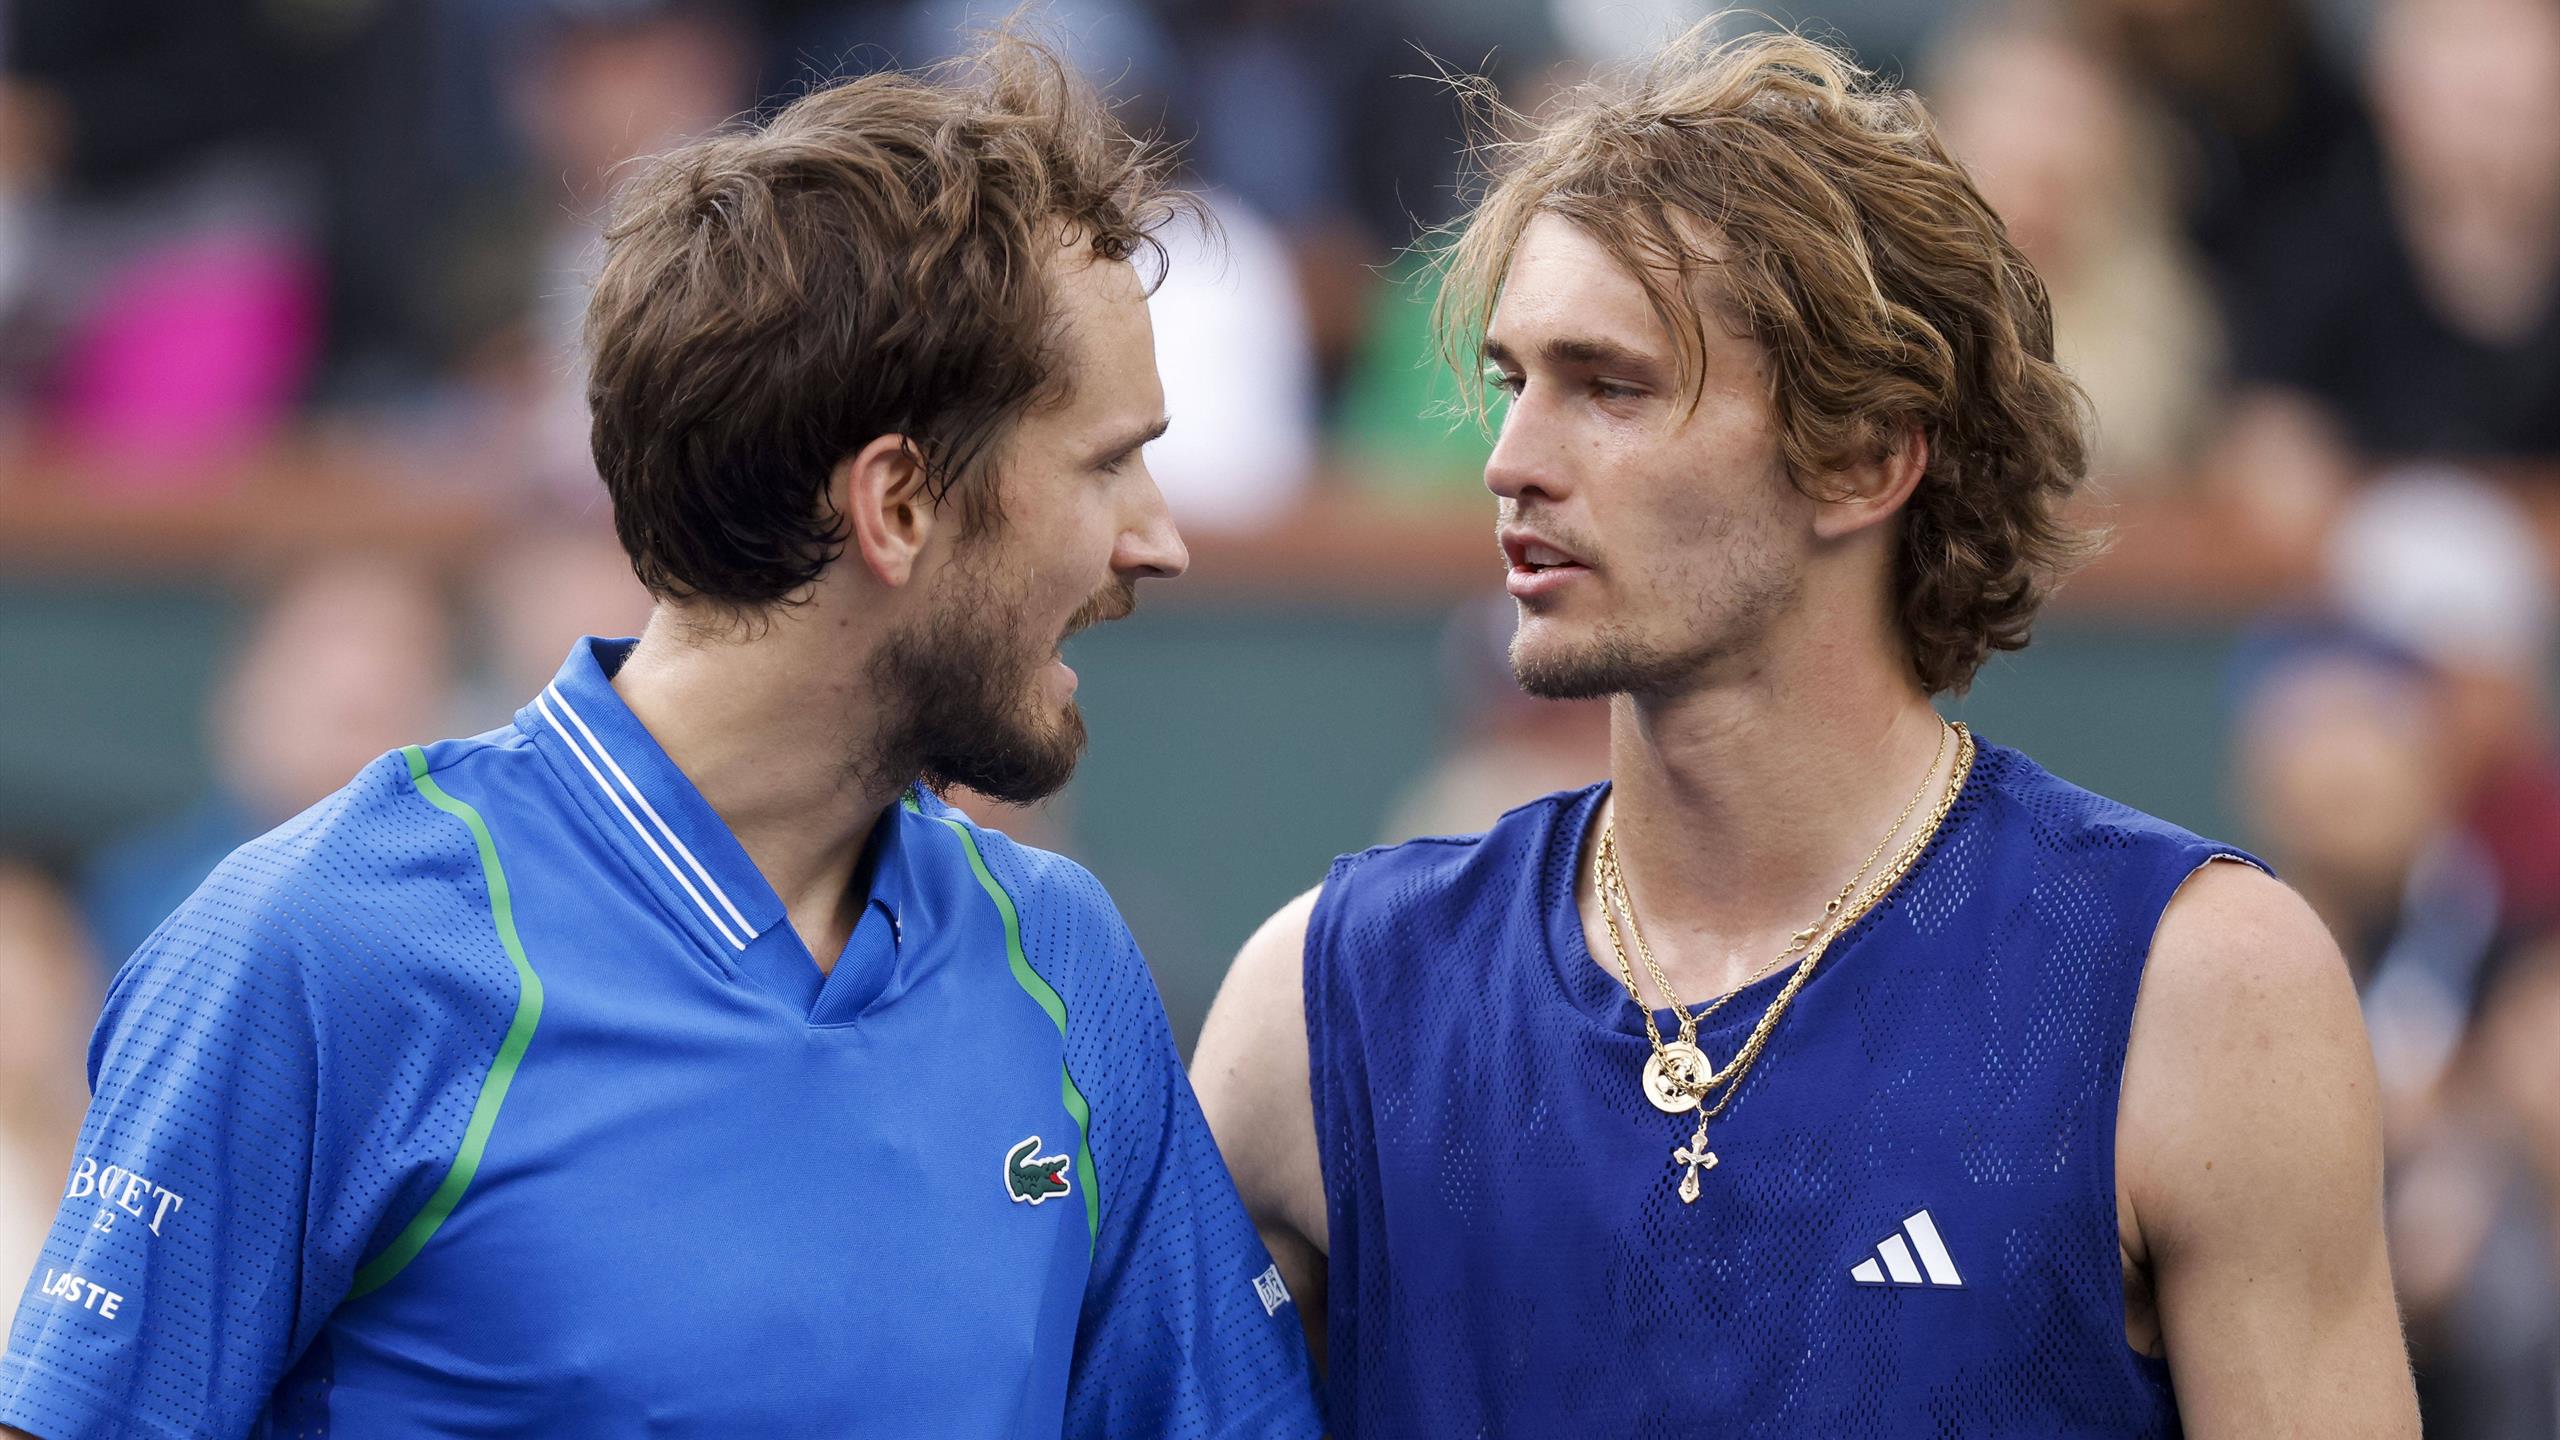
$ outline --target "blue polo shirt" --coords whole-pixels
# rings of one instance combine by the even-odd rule
[[[0,1420],[51,1440],[115,1436],[1304,1437],[1318,1431],[1298,1321],[1202,1124],[1141,955],[1100,885],[1079,866],[981,829],[919,789],[882,815],[863,865],[870,900],[832,973],[822,973],[734,836],[619,700],[608,681],[629,643],[587,640],[508,729],[386,755],[325,803],[235,853],[120,971],[89,1053],[93,1098],[54,1226],[0,1359]]]

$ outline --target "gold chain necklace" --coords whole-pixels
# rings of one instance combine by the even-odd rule
[[[1882,876],[1843,914],[1845,895],[1826,907],[1824,919],[1797,936],[1790,946],[1811,939],[1793,974],[1760,1019],[1729,1066],[1714,1072],[1698,1051],[1698,1077],[1688,1081],[1661,1061],[1674,1047],[1660,1041],[1611,917],[1609,928],[1624,982],[1645,1017],[1656,1055],[1647,1064],[1647,1099],[1671,1114],[1699,1108],[1697,1123],[1686,1144],[1674,1148],[1672,1161],[1686,1170],[1677,1190],[1684,1203],[1694,1203],[1700,1192],[1699,1172],[1716,1167],[1719,1158],[1707,1148],[1708,1122],[1724,1113],[1740,1090],[1740,1082],[1761,1054],[1774,1029],[1832,942],[1862,918],[1907,875],[1944,823],[1969,776],[1977,747],[1968,729],[1960,721],[1941,733],[1940,756],[1951,732],[1959,748],[1948,783],[1925,825],[1911,837]],[[1632,904],[1627,903],[1623,877],[1612,863],[1616,894],[1658,984],[1671,993],[1635,922]],[[1683,1081],[1671,1095],[1686,1102],[1673,1107],[1658,1096],[1655,1081],[1657,1069]],[[1936,768],[1935,756],[1921,786],[1886,835],[1887,842],[1899,831]],[[1847,887],[1854,888],[1883,848],[1882,841]],[[1701,1020],[1738,989],[1697,1012]],[[1704,1105],[1705,1095],[1720,1087],[1725,1092],[1711,1105]],[[1614,846],[1604,828],[1604,841],[1614,863]],[[1776,969],[1775,961],[1741,988]],[[1694,1036],[1694,1021],[1683,1029]]]
[[[1774,959],[1739,985],[1692,1013],[1678,998],[1638,925],[1614,842],[1614,817],[1604,825],[1595,860],[1595,889],[1622,980],[1643,1017],[1651,1052],[1640,1075],[1644,1095],[1658,1109],[1675,1115],[1697,1107],[1719,1078],[1711,1061],[1695,1041],[1700,1024],[1742,990],[1756,983],[1809,945],[1833,921],[1916,808],[1945,753],[1951,729],[1942,721],[1938,747],[1920,782],[1894,820],[1813,925],[1794,933]],[[1678,1016],[1676,1037],[1666,1043],[1653,1019],[1652,1007],[1642,993],[1620,930],[1620,913],[1665,1004]]]

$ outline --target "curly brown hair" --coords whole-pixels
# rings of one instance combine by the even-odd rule
[[[2044,597],[2096,543],[2059,513],[2086,471],[2085,401],[2055,360],[2049,302],[2041,282],[1960,165],[1948,155],[1917,95],[1880,81],[1833,47],[1790,33],[1717,42],[1704,24],[1624,83],[1581,85],[1532,122],[1500,107],[1482,82],[1462,82],[1484,124],[1482,197],[1446,251],[1436,327],[1477,415],[1485,413],[1480,343],[1522,232],[1541,213],[1572,220],[1631,270],[1675,344],[1683,383],[1700,394],[1708,323],[1735,323],[1766,348],[1782,453],[1799,489],[1852,464],[1884,457],[1914,428],[1929,441],[1927,469],[1902,515],[1895,579],[1898,627],[1918,679],[1931,694],[1964,690],[1992,651],[2022,648]]]
[[[618,195],[586,324],[593,448],[625,550],[654,595],[700,598],[747,612],[791,600],[842,553],[842,520],[828,505],[833,467],[882,434],[902,434],[916,446],[937,502],[954,497],[967,535],[1001,519],[989,461],[1014,421],[1070,384],[1057,359],[1049,262],[1069,239],[1102,260],[1124,260],[1155,244],[1151,231],[1188,202],[1167,186],[1168,152],[1122,128],[1098,93],[1036,39],[1007,28],[973,54],[920,73],[877,73],[806,94],[765,124],[720,133],[645,163]]]

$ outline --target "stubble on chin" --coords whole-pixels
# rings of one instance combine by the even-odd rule
[[[1509,652],[1515,680],[1524,691],[1541,699],[1573,700],[1674,695],[1694,687],[1736,657],[1747,657],[1764,646],[1779,617],[1792,606],[1801,589],[1796,579],[1773,566],[1763,566],[1727,590],[1721,607],[1704,595],[1691,618],[1693,634],[1685,646],[1643,639],[1614,624],[1602,624],[1580,639],[1557,636],[1532,639],[1530,617],[1525,611]]]
[[[1527,693],[1538,698],[1561,700],[1601,699],[1621,694],[1645,693],[1664,686],[1682,668],[1662,654],[1644,648],[1629,637],[1604,633],[1576,645],[1535,645],[1516,635],[1509,655],[1516,683]]]

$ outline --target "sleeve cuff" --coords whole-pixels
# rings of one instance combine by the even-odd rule
[[[1273,1396],[1264,1405],[1212,1431],[1215,1440],[1321,1440],[1325,1430],[1313,1396],[1302,1392],[1290,1391]]]
[[[40,1440],[195,1440],[191,1433],[129,1411],[129,1403],[112,1400],[87,1384],[25,1355],[12,1353],[0,1358],[0,1424],[15,1427]]]

